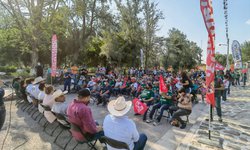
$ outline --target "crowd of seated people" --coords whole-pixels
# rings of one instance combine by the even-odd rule
[[[36,106],[40,103],[51,108],[52,112],[64,115],[70,122],[79,126],[84,132],[88,133],[93,137],[98,138],[104,135],[125,142],[133,149],[140,149],[144,147],[147,140],[146,134],[139,134],[133,121],[126,118],[126,113],[130,110],[131,104],[125,102],[124,97],[137,98],[148,106],[148,108],[144,114],[142,120],[147,123],[152,123],[156,126],[160,123],[165,111],[169,112],[171,116],[171,120],[170,121],[171,125],[180,127],[183,130],[186,126],[186,122],[181,119],[181,116],[191,115],[192,109],[192,93],[193,83],[190,77],[186,73],[176,74],[169,73],[162,76],[167,86],[168,92],[159,92],[159,76],[162,74],[153,74],[149,75],[145,74],[140,77],[116,75],[109,75],[93,76],[90,81],[86,85],[87,89],[81,87],[76,98],[69,103],[65,103],[65,95],[68,91],[57,90],[51,85],[46,85],[43,78],[39,77],[19,81],[20,85],[19,89],[21,94],[24,99]],[[103,127],[94,121],[90,107],[88,105],[91,96],[97,98],[96,105],[102,104],[103,106],[107,106],[110,113],[104,120],[104,127]],[[118,125],[121,130],[124,128],[129,127],[129,133],[126,134],[126,140],[121,134],[110,130]],[[205,81],[199,76],[193,80],[197,81],[197,84],[201,84]],[[85,140],[77,133],[73,133],[73,136],[78,140]],[[119,97],[114,101],[110,101],[110,96]],[[129,126],[122,126],[123,123]],[[156,119],[153,117],[156,113]]]

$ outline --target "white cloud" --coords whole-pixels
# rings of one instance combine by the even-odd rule
[[[250,25],[250,19],[246,21],[246,24]]]

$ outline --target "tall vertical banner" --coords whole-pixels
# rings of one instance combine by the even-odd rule
[[[144,54],[143,49],[140,49],[140,55],[141,67],[144,68]]]
[[[238,69],[243,68],[242,61],[242,57],[240,45],[238,41],[234,40],[232,43],[232,47],[231,45],[232,49],[232,54],[234,62],[235,66],[234,64],[235,69]]]
[[[56,76],[57,62],[57,36],[54,34],[52,37],[52,44],[51,59],[52,62],[51,63],[51,76],[54,77]]]
[[[206,86],[207,88],[206,101],[214,107],[215,106],[214,89],[214,81],[215,73],[214,75],[215,67],[215,26],[214,22],[213,13],[212,0],[200,0],[200,7],[204,21],[208,34],[208,44],[207,49],[206,68]]]

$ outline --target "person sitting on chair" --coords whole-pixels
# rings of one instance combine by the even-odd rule
[[[191,102],[192,95],[188,93],[185,93],[185,88],[183,88],[178,92],[180,93],[179,96],[178,102],[177,106],[171,107],[170,110],[171,115],[173,113],[171,121],[171,124],[175,126],[179,126],[179,122],[181,124],[180,128],[183,129],[186,127],[186,123],[179,117],[182,116],[183,116],[191,114],[192,110],[192,100]],[[175,111],[174,113],[172,112]]]
[[[68,92],[66,91],[62,92],[61,90],[58,90],[54,92],[52,96],[54,97],[52,98],[56,101],[55,102],[52,107],[52,111],[56,113],[61,114],[65,116],[66,116],[66,112],[67,112],[68,105],[65,101],[65,97],[64,95]]]
[[[107,115],[104,120],[103,127],[105,136],[118,141],[126,143],[129,147],[130,150],[143,150],[146,144],[147,140],[147,136],[144,134],[139,134],[135,124],[132,120],[128,119],[126,115],[129,111],[132,105],[132,104],[131,100],[126,102],[124,97],[119,97],[115,100],[113,100],[109,102],[108,106],[108,110],[110,114]],[[108,145],[107,146],[108,150],[116,150],[118,149],[113,148]]]
[[[156,121],[152,124],[155,126],[157,126],[160,122],[163,115],[164,111],[169,109],[169,107],[173,105],[172,94],[172,89],[169,82],[167,84],[168,92],[166,93],[160,93],[161,97],[160,95],[160,102],[157,103],[153,105],[152,110],[151,110],[149,115],[149,119],[145,121],[148,123],[152,122],[153,116],[155,113],[156,109],[160,109],[160,113],[158,117],[157,115]]]
[[[107,103],[110,97],[112,89],[108,82],[106,81],[105,80],[105,85],[102,89],[99,95],[97,95],[97,99],[98,99],[97,105],[101,104],[102,102],[104,107]]]
[[[147,89],[144,89],[139,97],[140,98],[142,102],[147,103],[145,104],[149,107],[153,104],[154,100],[154,92],[152,90],[152,85],[151,83],[147,83],[146,88]],[[143,117],[143,121],[146,121],[148,109],[147,110],[144,114]]]
[[[78,98],[73,100],[68,107],[67,112],[68,120],[69,122],[78,126],[84,134],[89,136],[95,139],[99,139],[100,137],[104,135],[102,127],[103,126],[97,125],[93,118],[91,109],[88,106],[90,99],[90,93],[89,89],[81,89],[78,93]],[[78,141],[86,141],[86,137],[83,136],[82,133],[77,132],[73,130],[71,130],[72,136]]]

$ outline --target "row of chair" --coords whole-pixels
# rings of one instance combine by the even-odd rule
[[[38,107],[37,107],[32,104],[27,102],[22,99],[18,99],[16,103],[19,107],[20,106],[22,111],[26,111],[30,116],[31,114],[31,118],[35,120],[43,127],[43,131],[52,136],[58,128],[59,127],[61,128],[60,132],[57,134],[53,142],[54,143],[58,146],[63,149],[66,149],[68,145],[71,141],[73,137],[72,136],[70,130],[78,132],[82,134],[86,139],[86,141],[76,141],[77,143],[73,148],[73,150],[80,144],[87,144],[90,150],[95,149],[93,150],[97,150],[95,146],[97,142],[98,139],[93,139],[88,136],[88,135],[84,134],[79,126],[75,124],[69,122],[65,116],[51,111],[51,108],[40,103],[39,102]],[[104,136],[99,139],[99,140],[111,146],[112,147],[119,149],[125,149],[129,150],[129,148],[127,144],[123,142],[121,142]],[[61,146],[63,145],[57,143],[59,136],[64,132],[62,131],[67,131],[69,134],[69,138],[64,146]],[[51,133],[46,132],[46,128],[51,124],[54,124],[57,123],[57,126],[53,129]],[[41,125],[41,120],[42,120],[45,119],[45,123]],[[47,117],[45,116],[49,116],[49,118]]]

